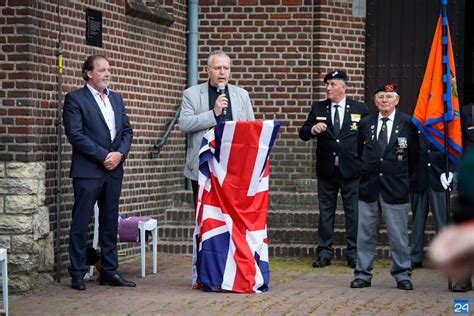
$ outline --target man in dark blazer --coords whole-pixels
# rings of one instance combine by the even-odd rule
[[[110,81],[110,73],[111,69],[108,61],[104,56],[94,55],[88,57],[83,65],[82,70],[83,79],[87,82],[84,87],[66,95],[63,112],[63,120],[66,135],[72,146],[72,159],[70,175],[73,179],[74,201],[70,231],[69,245],[71,288],[78,290],[85,290],[84,280],[86,260],[86,248],[89,222],[92,209],[97,200],[99,209],[99,239],[101,250],[101,278],[100,285],[135,287],[135,283],[126,280],[118,273],[117,242],[118,209],[124,171],[123,164],[129,152],[132,140],[132,130],[125,109],[122,97],[107,88]]]
[[[359,213],[357,247],[357,265],[354,273],[355,278],[351,283],[351,288],[361,288],[371,286],[373,264],[376,252],[376,243],[378,230],[379,216],[383,216],[389,238],[391,255],[393,264],[391,272],[397,283],[397,288],[405,290],[412,290],[410,252],[408,240],[409,186],[409,176],[416,164],[419,156],[419,147],[417,129],[411,122],[410,116],[395,110],[400,100],[394,84],[387,84],[378,88],[375,92],[375,101],[378,111],[363,119],[360,123],[360,131],[358,139],[358,150],[362,160],[362,172],[359,191]]]
[[[417,166],[413,174],[410,179],[410,198],[413,215],[412,233],[410,242],[411,250],[411,263],[412,269],[423,267],[423,260],[425,232],[425,226],[429,209],[431,209],[435,223],[436,232],[439,232],[442,228],[446,226],[446,191],[440,179],[441,175],[445,173],[445,155],[431,142],[418,131],[420,146],[420,158]],[[449,165],[451,176],[454,171],[454,167],[452,164]]]
[[[326,86],[327,99],[320,102],[314,102],[306,121],[299,131],[299,137],[305,141],[315,138],[317,139],[316,157],[316,170],[318,181],[319,216],[318,235],[317,257],[312,267],[324,267],[329,265],[334,254],[333,245],[333,238],[335,217],[338,193],[341,192],[345,216],[347,246],[345,255],[349,266],[354,268],[356,263],[357,220],[358,216],[357,206],[360,171],[361,166],[357,150],[357,138],[360,120],[369,113],[365,104],[346,98],[347,76],[343,70],[336,70],[327,74],[323,79]]]

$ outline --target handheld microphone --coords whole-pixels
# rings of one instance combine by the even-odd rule
[[[224,94],[225,96],[225,84],[221,83],[219,83],[218,86],[218,95],[222,95]],[[227,108],[223,108],[222,113],[224,117],[227,115]]]

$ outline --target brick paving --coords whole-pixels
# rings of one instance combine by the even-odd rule
[[[122,264],[120,270],[125,277],[138,283],[136,288],[120,288],[100,286],[94,281],[87,282],[87,290],[81,292],[70,289],[68,279],[64,279],[61,284],[55,284],[43,290],[23,295],[14,295],[10,297],[11,315],[210,315],[301,315],[314,314],[351,315],[355,314],[370,315],[386,314],[391,315],[453,315],[453,298],[470,298],[471,310],[474,304],[474,292],[462,293],[452,293],[447,290],[447,280],[438,272],[429,268],[415,270],[412,279],[415,287],[415,291],[404,291],[396,289],[396,283],[390,275],[390,264],[387,260],[377,262],[371,288],[353,289],[349,287],[353,271],[345,266],[345,262],[335,262],[329,267],[322,269],[312,269],[310,261],[290,261],[276,260],[270,262],[271,276],[270,291],[255,295],[247,295],[228,293],[208,293],[190,289],[190,273],[191,257],[185,256],[158,254],[158,274],[149,274],[144,278],[140,278],[140,264],[139,259]],[[150,260],[147,264],[148,272],[152,269]]]

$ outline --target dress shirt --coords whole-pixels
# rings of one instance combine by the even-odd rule
[[[115,117],[114,113],[113,108],[108,97],[109,92],[108,88],[104,90],[104,94],[103,96],[88,83],[87,86],[93,95],[96,102],[106,122],[108,128],[110,132],[111,140],[112,142],[116,135],[116,130]]]
[[[396,110],[394,110],[388,117],[388,119],[386,123],[387,129],[387,144],[389,143],[392,130],[393,126],[394,117],[395,117]],[[377,139],[380,132],[383,121],[382,120],[383,116],[379,113],[378,117],[377,130]]]

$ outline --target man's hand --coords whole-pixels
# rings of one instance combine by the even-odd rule
[[[327,130],[327,124],[325,123],[318,123],[312,127],[311,132],[314,135],[319,134]]]
[[[104,167],[109,171],[111,171],[113,170],[121,163],[122,159],[122,153],[118,152],[110,152],[106,157],[105,161],[103,163]]]
[[[219,95],[215,102],[214,109],[213,109],[216,116],[220,116],[222,113],[224,107],[225,109],[228,105],[228,99],[227,99],[225,94],[221,94],[223,95]]]

